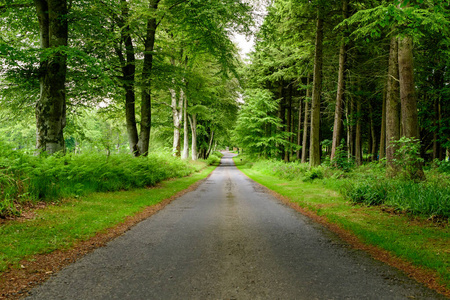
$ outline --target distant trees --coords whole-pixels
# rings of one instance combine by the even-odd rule
[[[295,134],[297,139],[310,133],[309,147],[303,140],[301,152],[305,154],[309,148],[309,160],[311,167],[320,164],[322,158],[329,157],[332,162],[343,137],[349,158],[355,158],[357,163],[381,159],[386,156],[390,174],[395,174],[394,154],[399,144],[394,142],[403,137],[420,139],[422,157],[428,160],[443,159],[445,150],[449,147],[450,135],[446,130],[448,115],[442,104],[448,91],[449,78],[445,70],[449,62],[444,53],[448,53],[449,30],[448,21],[450,4],[442,1],[357,1],[305,1],[279,0],[272,3],[265,21],[260,30],[255,51],[252,56],[251,65],[246,67],[249,79],[247,86],[252,89],[257,88],[269,91],[278,102],[281,126],[272,126],[267,131],[274,135],[282,131]],[[279,153],[299,148],[278,143],[278,158],[284,158],[293,156]],[[305,117],[297,117],[297,125],[303,121],[301,126],[291,126],[295,121],[292,116],[301,116],[302,109]],[[420,163],[414,178],[423,178]],[[307,84],[308,73],[313,75],[312,84]],[[312,93],[311,102],[306,95],[310,88]],[[291,97],[298,104],[289,105]],[[287,142],[293,142],[288,134]],[[298,110],[297,115],[289,110]],[[305,162],[306,154],[300,158]]]
[[[35,106],[37,136],[36,148],[50,154],[65,150],[63,131],[68,119],[79,107],[100,105],[116,112],[118,107],[123,106],[123,119],[127,129],[130,150],[135,156],[147,155],[150,145],[153,113],[159,114],[159,110],[167,110],[170,106],[155,106],[152,98],[157,97],[156,103],[165,102],[172,90],[177,95],[184,95],[184,123],[188,124],[189,97],[194,94],[189,92],[189,78],[203,59],[217,72],[208,76],[231,81],[237,65],[237,50],[230,40],[229,31],[246,31],[250,23],[250,6],[238,0],[212,1],[196,1],[155,0],[141,1],[115,0],[72,1],[50,0],[37,0],[20,4],[12,2],[0,3],[0,25],[4,30],[0,34],[0,61],[6,68],[0,72],[2,87],[0,98],[2,105],[19,114],[25,106],[30,114],[30,107]],[[197,136],[197,127],[202,125],[203,117],[194,113],[190,115],[192,133]],[[23,96],[27,91],[29,98],[15,96],[13,90],[20,90]],[[179,110],[180,99],[170,110]],[[223,96],[202,91],[209,96],[221,98]],[[178,127],[182,119],[178,116],[174,126]],[[184,134],[188,139],[190,135],[185,125]],[[177,60],[188,63],[172,63],[178,53]],[[181,152],[175,141],[175,153]],[[208,84],[200,87],[208,89]],[[36,88],[39,83],[41,92]]]

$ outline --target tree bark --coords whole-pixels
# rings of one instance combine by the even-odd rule
[[[196,132],[197,126],[197,121],[196,114],[192,114],[189,118],[190,125],[191,129],[191,148],[192,156],[191,156],[194,161],[198,159],[197,148],[197,130]]]
[[[173,156],[180,157],[181,155],[181,124],[183,117],[183,106],[184,92],[181,88],[178,96],[174,89],[170,89],[171,97],[171,103],[174,131],[173,142],[173,146],[172,150]]]
[[[156,31],[158,24],[156,18],[152,16],[148,19],[147,24],[146,34],[144,42],[144,54],[141,89],[141,128],[139,142],[139,147],[141,154],[145,156],[148,154],[150,137],[151,123],[151,77],[153,65],[153,54],[155,41]],[[151,0],[149,4],[149,10],[152,14],[157,10],[160,0]]]
[[[399,82],[400,90],[403,136],[410,138],[420,139],[418,121],[417,100],[414,81],[413,58],[413,49],[412,38],[408,36],[399,38],[398,45]],[[409,174],[415,179],[425,179],[425,175],[422,169],[422,163],[417,163],[415,167],[415,174]]]
[[[291,139],[290,132],[291,134],[292,114],[292,85],[289,85],[287,99],[287,109],[286,126],[285,130],[288,135],[287,140],[289,143]],[[290,148],[289,144],[286,148],[285,146],[284,161],[289,163],[290,159]]]
[[[183,98],[184,106],[183,110],[184,130],[184,142],[183,146],[182,157],[180,157],[184,160],[187,160],[189,156],[189,138],[188,127],[187,108],[187,100],[188,102],[186,95],[184,95],[184,100]]]
[[[389,60],[386,100],[386,155],[388,167],[388,176],[395,175],[396,171],[396,168],[394,164],[395,145],[391,142],[400,139],[400,114],[399,91],[399,86],[398,79],[399,81],[398,60],[398,42],[396,37],[391,38]]]
[[[302,163],[306,163],[307,159],[307,152],[308,132],[309,111],[310,91],[309,87],[310,81],[310,76],[308,73],[307,82],[306,96],[305,103],[305,107],[304,126],[303,131],[302,152],[302,156],[301,161]]]
[[[345,42],[345,37],[342,37],[339,55],[339,63],[338,80],[336,100],[335,113],[333,131],[332,143],[332,147],[330,159],[332,161],[335,157],[336,153],[336,149],[339,147],[341,138],[342,130],[342,107],[344,94],[345,80],[346,49]],[[348,10],[348,0],[343,0],[342,2],[343,8],[342,6],[343,18],[345,19],[347,18]]]
[[[302,108],[303,102],[307,103],[305,102],[307,101],[302,101],[302,98],[299,98],[298,111],[298,117],[297,136],[297,143],[298,149],[296,152],[296,156],[297,160],[300,160],[301,158],[301,151],[300,147],[302,142],[302,113],[303,115]]]
[[[135,92],[135,75],[136,71],[135,62],[135,51],[130,32],[130,25],[125,25],[125,21],[128,20],[129,12],[128,2],[125,0],[121,0],[122,8],[121,17],[117,19],[117,24],[121,31],[121,38],[119,46],[115,50],[121,64],[123,84],[123,86],[125,93],[125,111],[127,132],[130,150],[134,156],[139,156],[140,152],[138,146],[139,138],[136,123],[136,114],[135,103],[136,99]],[[123,55],[122,48],[123,44],[125,47],[125,56]]]
[[[357,114],[356,118],[357,118],[356,124],[355,141],[355,159],[356,163],[358,166],[362,165],[362,139],[361,118],[361,99],[357,99],[357,105],[356,103],[357,109]]]
[[[67,18],[68,10],[66,0],[34,0],[40,28],[40,37],[41,47],[44,51],[47,49],[52,49],[48,56],[40,64],[40,97],[36,105],[35,111],[36,115],[36,149],[40,152],[44,152],[51,154],[61,151],[65,152],[65,146],[63,132],[66,122],[66,90],[65,86],[67,65],[67,58],[62,49],[68,45],[68,27]]]
[[[322,77],[323,46],[323,19],[321,13],[321,9],[319,6],[317,13],[317,20],[315,44],[315,50],[313,84],[312,98],[311,121],[310,150],[310,166],[313,167],[320,165],[320,111],[321,99]]]
[[[386,149],[386,87],[383,92],[382,114],[381,126],[380,139],[379,156],[379,160],[380,160],[385,157]]]
[[[205,159],[207,159],[208,158],[210,154],[212,149],[212,145],[214,140],[214,131],[211,130],[209,143],[207,153],[206,151]]]

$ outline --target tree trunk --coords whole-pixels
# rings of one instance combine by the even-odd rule
[[[194,161],[198,159],[197,150],[197,131],[196,133],[197,125],[197,121],[196,114],[192,114],[189,118],[190,125],[191,129],[192,136],[191,137],[192,141],[191,144],[192,160],[194,160]]]
[[[358,166],[362,165],[362,138],[361,117],[361,99],[357,99],[357,112],[356,119],[357,117],[356,123],[355,144],[355,159],[356,163]]]
[[[206,153],[205,158],[206,160],[209,156],[211,152],[212,148],[212,146],[214,138],[214,131],[211,131],[209,143],[207,152]]]
[[[296,152],[296,156],[297,160],[300,160],[301,158],[301,151],[300,147],[302,142],[302,112],[302,107],[303,103],[302,98],[299,98],[298,111],[298,117],[297,136],[297,143],[298,149]]]
[[[401,105],[402,121],[403,135],[409,138],[413,138],[420,139],[418,122],[417,101],[415,89],[413,63],[412,38],[408,36],[399,38],[398,44],[398,54],[400,95]],[[425,179],[425,175],[422,169],[422,164],[418,162],[415,166],[415,174],[410,174],[412,178],[421,180]]]
[[[65,152],[65,145],[64,141],[63,130],[66,124],[66,90],[65,86],[67,65],[67,59],[63,47],[67,47],[68,43],[68,29],[67,18],[68,10],[66,0],[34,0],[39,22],[40,30],[40,40],[42,50],[51,49],[48,56],[40,63],[40,97],[36,105],[36,149],[40,152],[45,152],[52,154],[61,151]]]
[[[118,19],[118,24],[117,24],[121,31],[121,40],[119,46],[115,50],[121,64],[123,82],[123,86],[125,93],[125,110],[127,133],[131,152],[137,157],[140,153],[138,146],[139,137],[138,135],[136,123],[135,100],[135,69],[136,71],[135,62],[135,51],[130,32],[130,25],[125,26],[125,20],[128,20],[129,12],[128,4],[126,0],[121,0],[122,6],[122,17]],[[125,45],[125,57],[122,52],[122,45]]]
[[[156,17],[150,17],[147,22],[146,36],[144,42],[144,55],[141,88],[141,128],[139,142],[140,153],[145,156],[148,154],[150,137],[151,123],[151,77],[153,65],[153,55],[155,40],[157,25]],[[159,0],[151,0],[149,4],[149,11],[153,13],[157,10],[158,6]]]
[[[172,152],[174,157],[181,157],[181,125],[183,114],[183,106],[184,92],[181,88],[178,96],[174,89],[170,89],[171,99],[171,104],[173,121],[174,131],[173,144],[173,148]]]
[[[302,156],[301,161],[302,163],[306,163],[307,157],[307,152],[308,132],[309,111],[310,92],[309,88],[310,80],[310,76],[308,73],[307,82],[306,96],[305,103],[305,107],[304,126],[303,131],[302,152]]]
[[[391,176],[396,174],[396,168],[394,164],[395,145],[391,141],[397,141],[400,137],[400,116],[399,93],[399,87],[398,80],[399,76],[398,72],[398,42],[396,37],[391,38],[389,60],[388,79],[387,83],[386,104],[386,155],[388,167],[388,175]]]
[[[289,143],[291,138],[290,134],[291,132],[292,112],[292,87],[293,86],[289,85],[287,99],[287,109],[286,126],[285,130],[288,135],[287,140]],[[290,159],[290,146],[288,143],[288,145],[285,149],[284,156],[284,161],[289,163]]]
[[[370,109],[369,113],[370,121],[370,129],[371,143],[370,160],[372,161],[376,160],[377,144],[376,132],[375,127],[373,115],[373,108],[371,104],[369,104],[369,109]]]
[[[281,127],[277,128],[278,131],[281,132],[285,131],[286,123],[286,114],[285,99],[284,94],[283,81],[282,80],[279,84],[278,90],[280,101],[279,100],[278,112],[278,116],[281,121]],[[284,159],[285,147],[282,143],[281,145],[278,145],[279,152],[281,156],[281,159]]]
[[[341,138],[342,128],[342,107],[344,94],[345,76],[346,51],[345,40],[345,36],[341,38],[341,43],[339,57],[339,63],[338,80],[336,100],[335,113],[333,130],[332,145],[330,160],[332,161],[335,157],[336,153],[336,149],[339,147]],[[347,18],[348,10],[348,0],[343,0],[342,6],[343,18],[345,19]]]
[[[313,167],[320,165],[320,113],[322,78],[323,45],[323,21],[321,13],[321,9],[319,6],[317,13],[317,23],[315,43],[315,50],[313,84],[312,98],[311,121],[310,150],[310,166]]]
[[[380,160],[385,157],[386,149],[386,87],[383,92],[382,114],[381,126],[380,141],[379,156],[379,160]]]
[[[188,102],[186,95],[184,95],[184,106],[183,110],[184,130],[184,142],[182,156],[181,158],[184,160],[187,160],[189,156],[189,138],[188,127],[187,108],[187,100]]]

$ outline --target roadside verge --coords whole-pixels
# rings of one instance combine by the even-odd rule
[[[26,296],[28,290],[44,281],[53,274],[97,248],[104,246],[111,240],[121,235],[136,224],[159,211],[172,201],[185,193],[195,189],[216,168],[213,166],[187,177],[163,181],[155,187],[116,192],[102,193],[95,193],[81,199],[69,199],[58,204],[30,211],[24,218],[0,224],[0,266],[2,273],[0,273],[0,299],[16,299]]]
[[[290,181],[273,176],[261,173],[235,160],[237,167],[246,175],[266,188],[269,192],[294,209],[322,224],[337,234],[344,240],[356,248],[367,252],[375,258],[403,271],[411,277],[444,295],[450,298],[450,228],[415,218],[411,218],[407,215],[384,211],[377,207],[368,207],[360,205],[352,205],[336,192],[326,187],[323,183],[315,182]]]

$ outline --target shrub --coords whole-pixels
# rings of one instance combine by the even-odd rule
[[[348,181],[342,186],[341,192],[346,198],[355,203],[360,203],[368,205],[378,205],[382,204],[386,201],[388,193],[389,187],[386,181],[367,180],[363,181]]]
[[[135,158],[128,154],[116,154],[105,156],[97,153],[77,155],[73,154],[35,157],[18,151],[14,151],[5,143],[0,143],[0,217],[19,214],[19,207],[21,202],[42,200],[43,201],[54,201],[64,197],[74,197],[98,191],[113,191],[148,186],[152,186],[165,179],[186,176],[199,169],[200,165],[191,164],[168,154],[160,154],[152,153],[147,157],[141,157]]]

